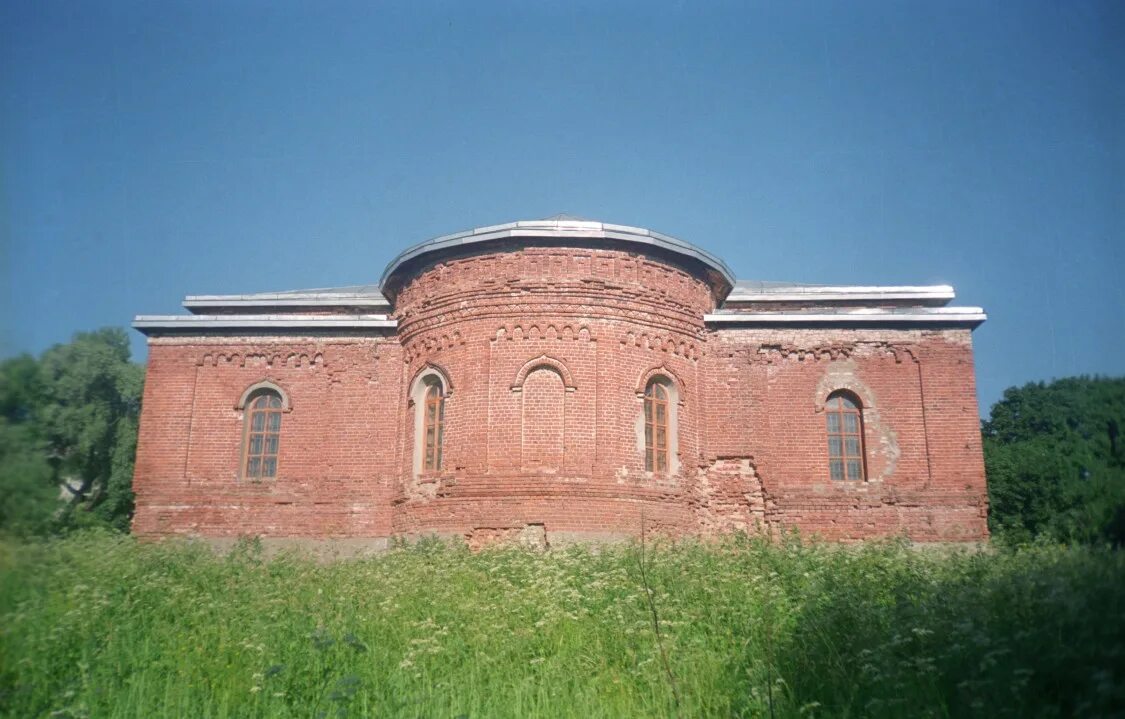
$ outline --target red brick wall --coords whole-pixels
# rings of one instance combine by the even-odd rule
[[[394,339],[191,338],[151,340],[134,486],[138,498],[133,530],[140,535],[195,534],[206,536],[252,535],[322,537],[387,536],[390,525],[390,501],[400,447],[401,348]],[[243,412],[234,408],[246,388],[267,379],[286,391],[292,407],[283,414],[277,479],[246,481],[240,475]]]
[[[774,529],[798,529],[842,540],[904,533],[920,541],[971,540],[985,537],[987,504],[969,331],[965,330],[755,330],[720,330],[711,337],[707,375],[709,382],[707,461],[741,456],[750,459],[762,484],[768,521]],[[862,400],[868,482],[830,481],[823,404],[830,392],[840,389],[850,390]]]
[[[970,341],[968,331],[706,329],[701,318],[714,307],[709,283],[660,258],[607,249],[529,247],[450,260],[418,271],[396,295],[397,335],[371,338],[165,338],[152,340],[137,461],[135,532],[146,535],[373,537],[434,532],[482,538],[513,535],[527,525],[542,525],[547,536],[636,534],[642,522],[673,534],[795,529],[841,540],[902,533],[920,540],[964,540],[984,538],[986,505]],[[283,418],[278,479],[250,482],[240,478],[242,412],[234,407],[246,388],[265,379],[285,389],[293,405]],[[851,389],[864,403],[868,482],[829,481],[823,402],[833,389]],[[676,385],[677,471],[666,477],[646,473],[640,446],[643,383],[656,372],[670,376]],[[429,367],[447,379],[442,471],[414,473],[414,404],[408,400],[412,381]]]
[[[637,443],[637,422],[643,409],[637,386],[648,371],[662,367],[690,388],[696,383],[704,333],[702,315],[713,308],[710,285],[680,268],[633,253],[567,248],[529,248],[447,261],[421,272],[397,294],[396,312],[410,378],[432,365],[448,377],[454,389],[446,401],[446,464],[439,476],[413,478],[405,461],[403,491],[395,506],[395,532],[437,531],[464,534],[542,524],[551,533],[636,533],[642,519],[670,531],[695,531],[680,482],[648,476]],[[693,403],[680,408],[680,451],[686,457],[697,456],[699,427]]]

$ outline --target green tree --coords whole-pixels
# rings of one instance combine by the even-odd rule
[[[0,495],[0,528],[23,533],[95,523],[127,530],[133,504],[131,485],[144,368],[131,362],[127,335],[123,329],[112,328],[77,334],[72,342],[50,348],[38,360],[26,355],[0,363]]]
[[[1125,543],[1125,448],[1118,432],[1125,424],[1125,379],[1077,377],[1007,389],[1001,401],[994,405],[982,428],[991,506],[990,528],[999,536],[1022,540],[1039,534],[1074,541]]]
[[[20,534],[36,534],[47,530],[58,507],[59,489],[51,485],[53,473],[47,460],[46,446],[35,420],[35,413],[42,403],[43,391],[38,362],[28,354],[0,362],[0,528]]]

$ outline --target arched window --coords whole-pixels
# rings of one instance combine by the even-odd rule
[[[852,393],[840,391],[829,395],[826,405],[826,424],[829,453],[830,479],[835,480],[861,481],[865,479],[865,457],[861,403]]]
[[[255,392],[247,399],[246,406],[244,437],[244,477],[253,480],[276,478],[279,444],[279,438],[283,405],[281,395],[274,390],[264,389]]]
[[[424,458],[423,465],[423,471],[437,471],[441,469],[442,463],[442,442],[444,411],[444,396],[441,385],[436,382],[428,385],[426,392],[423,413]]]
[[[670,422],[671,409],[669,399],[670,395],[667,383],[660,378],[654,378],[647,384],[644,395],[645,449],[645,471],[663,473],[668,471],[669,466]]]
[[[452,386],[445,373],[437,367],[427,365],[411,380],[408,397],[408,405],[413,415],[412,470],[415,478],[427,472],[436,472],[442,470],[444,459],[443,441],[444,435],[445,403],[452,393]]]

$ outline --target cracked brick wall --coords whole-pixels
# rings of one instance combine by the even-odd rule
[[[710,337],[707,376],[709,383],[706,459],[743,455],[752,458],[766,503],[765,524],[775,531],[797,529],[838,541],[901,534],[920,541],[971,541],[987,538],[987,501],[969,331],[963,330],[826,329],[822,330],[720,330]],[[832,481],[829,476],[824,403],[830,392],[843,389],[853,392],[862,401],[867,482]],[[746,418],[744,422],[728,422],[729,417]]]

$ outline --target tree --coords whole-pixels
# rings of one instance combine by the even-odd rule
[[[1118,437],[1119,428],[1125,424],[1125,379],[1077,377],[1007,389],[1001,401],[994,405],[982,429],[991,506],[990,527],[995,534],[1019,540],[1040,534],[1075,541],[1125,543],[1125,449]]]
[[[133,504],[131,486],[144,368],[131,362],[127,335],[119,327],[77,334],[72,342],[49,349],[38,360],[26,355],[0,363],[0,522],[0,527],[26,533],[96,522],[127,530]]]
[[[0,363],[0,528],[22,534],[40,533],[48,527],[58,503],[58,489],[51,486],[52,472],[46,458],[45,443],[34,420],[35,412],[42,402],[43,391],[38,362],[29,355],[22,355]]]

